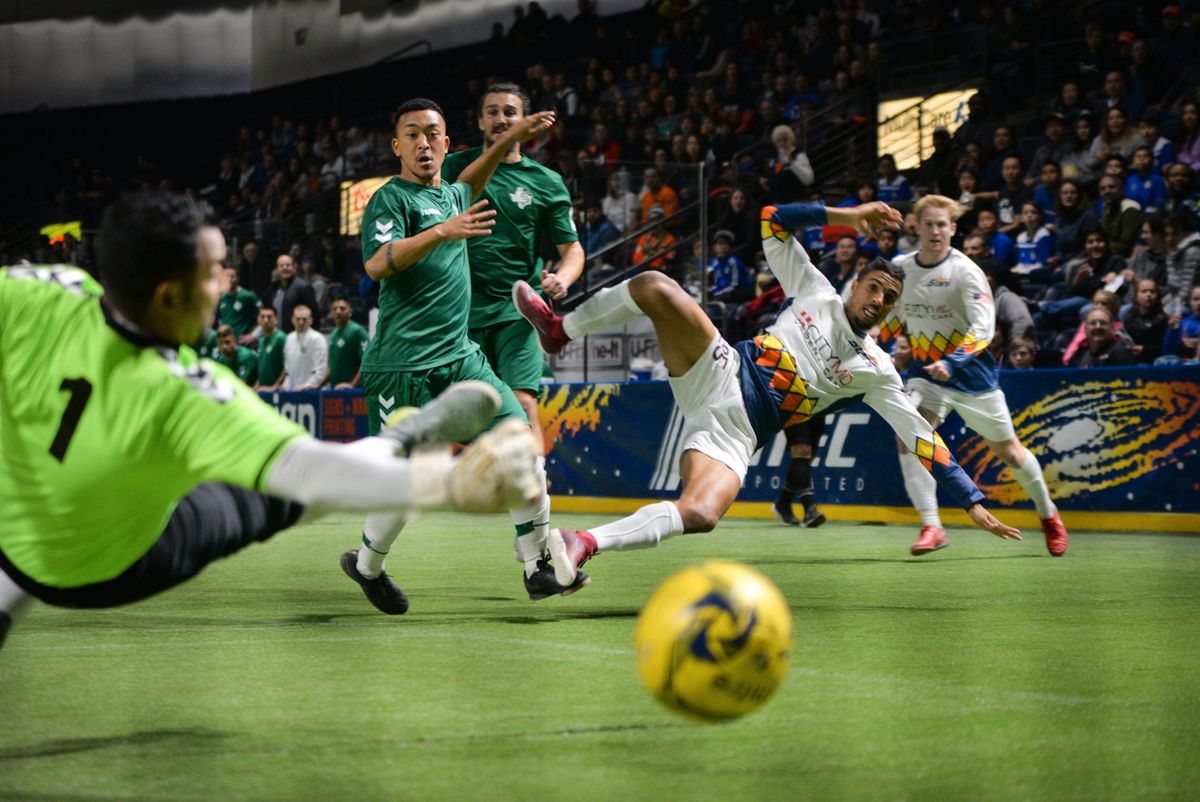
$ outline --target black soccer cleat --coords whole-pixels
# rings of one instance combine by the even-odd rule
[[[12,624],[12,618],[6,613],[0,611],[0,648],[2,648],[8,632]]]
[[[367,599],[381,612],[391,615],[405,614],[409,607],[409,603],[404,593],[390,578],[386,572],[382,572],[375,579],[364,577],[357,568],[358,549],[345,551],[340,560],[341,567],[345,574],[358,583]]]
[[[827,518],[819,509],[816,504],[813,504],[807,508],[803,519],[800,524],[803,528],[815,528],[820,526],[826,522]]]
[[[789,526],[796,526],[800,525],[800,521],[794,514],[791,500],[781,496],[773,504],[773,511],[777,519],[782,523]]]
[[[555,577],[554,569],[549,560],[544,557],[537,562],[537,570],[531,575],[523,575],[525,588],[531,601],[539,601],[554,595],[569,596],[590,583],[590,578],[585,572],[579,571],[571,585],[566,587],[560,584]]]

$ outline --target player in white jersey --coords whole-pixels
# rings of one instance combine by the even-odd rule
[[[995,311],[987,278],[971,259],[950,245],[961,209],[951,198],[932,194],[921,199],[915,207],[921,240],[920,250],[894,259],[908,275],[900,300],[881,328],[882,343],[904,331],[911,345],[912,359],[907,372],[907,389],[918,410],[936,428],[951,411],[957,411],[967,426],[985,439],[993,452],[1001,458],[1035,503],[1050,554],[1059,557],[1067,550],[1068,534],[1051,499],[1038,461],[1016,437],[1005,397],[998,384],[998,366],[986,347],[994,335]],[[915,470],[901,442],[901,467],[907,491],[922,520],[921,534],[910,550],[916,556],[948,546],[937,508],[936,485],[927,472]]]
[[[653,547],[664,537],[712,530],[737,496],[752,455],[781,429],[862,400],[882,415],[915,455],[911,463],[928,471],[956,497],[977,525],[1002,538],[1019,539],[1019,531],[1000,522],[981,506],[982,494],[956,463],[932,426],[916,413],[889,358],[866,333],[887,314],[902,292],[903,273],[884,260],[873,260],[858,277],[848,300],[843,302],[791,233],[813,224],[848,225],[868,236],[882,227],[900,228],[900,214],[881,202],[850,208],[826,209],[822,204],[794,204],[762,209],[763,248],[769,265],[790,299],[767,333],[733,346],[726,342],[700,307],[676,282],[653,270],[597,294],[563,317],[557,316],[523,281],[514,285],[514,304],[537,330],[543,349],[554,354],[572,339],[646,315],[653,321],[675,399],[686,417],[680,470],[684,486],[679,501],[649,504],[626,518],[583,532],[553,529],[548,540],[559,582],[569,585],[580,565],[600,550]]]

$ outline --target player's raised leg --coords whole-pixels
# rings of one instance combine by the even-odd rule
[[[605,328],[622,325],[641,316],[649,317],[655,327],[668,375],[683,376],[699,358],[705,355],[718,331],[697,303],[674,281],[662,273],[652,271],[637,276],[612,288],[601,290],[564,316],[556,315],[526,282],[515,282],[513,289],[514,305],[533,326],[546,353],[557,353],[566,343]]]
[[[676,535],[708,532],[713,530],[736,498],[741,486],[741,477],[727,465],[697,450],[687,450],[681,460],[683,491],[677,502],[664,501],[644,506],[625,518],[585,531],[552,529],[549,542],[559,582],[568,582],[586,561],[601,551],[650,548],[656,547],[662,540]]]

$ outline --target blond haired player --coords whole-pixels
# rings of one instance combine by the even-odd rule
[[[986,347],[995,333],[995,312],[988,281],[978,266],[968,257],[950,245],[962,207],[950,198],[938,195],[924,196],[916,205],[920,250],[894,259],[907,275],[901,297],[880,331],[883,343],[905,331],[913,351],[905,385],[920,414],[936,427],[953,411],[957,411],[967,426],[984,438],[1032,499],[1041,520],[1048,550],[1054,556],[1061,556],[1067,549],[1068,535],[1049,493],[1038,461],[1016,437],[1007,403],[998,383],[998,366]],[[922,520],[921,534],[910,550],[915,555],[926,554],[949,545],[938,512],[935,483],[926,471],[916,470],[901,444],[901,467],[907,491]]]

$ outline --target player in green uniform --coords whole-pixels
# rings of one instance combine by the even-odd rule
[[[284,369],[286,335],[279,329],[276,310],[272,306],[266,305],[259,310],[258,320],[260,332],[258,343],[256,381],[255,390],[270,391],[278,390],[285,378]]]
[[[329,336],[329,373],[325,385],[333,389],[352,389],[360,386],[360,369],[362,357],[366,350],[369,338],[367,329],[351,319],[352,310],[349,301],[344,297],[338,297],[331,303],[331,315],[336,326]]]
[[[572,199],[560,175],[522,154],[519,142],[512,142],[482,194],[496,214],[492,235],[468,240],[471,275],[471,304],[468,335],[480,348],[496,375],[512,389],[539,441],[544,441],[537,410],[545,359],[532,326],[517,313],[512,300],[512,286],[519,280],[541,288],[550,299],[561,299],[582,272],[585,258],[572,216]],[[456,181],[463,170],[526,115],[530,101],[518,85],[509,82],[489,86],[479,101],[478,125],[484,136],[484,146],[447,155],[440,171],[443,181]],[[514,546],[518,560],[524,563],[526,585],[531,597],[543,594],[538,581],[549,576],[538,572],[546,541],[525,522],[513,520],[517,528]],[[561,258],[555,272],[545,271],[540,249],[542,234],[548,234]],[[549,499],[547,495],[545,508],[535,518],[549,520]]]
[[[512,143],[528,140],[553,124],[553,113],[544,111],[517,121],[452,183],[441,180],[440,169],[449,145],[443,112],[435,102],[420,97],[401,104],[393,115],[392,150],[400,161],[400,171],[370,197],[362,221],[362,248],[365,271],[380,283],[378,326],[362,362],[362,381],[372,433],[395,407],[420,404],[442,392],[451,382],[474,378],[493,385],[504,399],[497,418],[527,419],[510,388],[497,378],[476,344],[467,337],[471,289],[466,240],[491,234],[496,214],[484,200],[475,201]],[[383,574],[385,557],[406,521],[402,515],[372,514],[365,521],[361,549],[346,552],[355,557],[359,580],[375,580]],[[548,531],[549,518],[537,519],[545,501],[540,497],[536,504],[509,511],[514,519],[533,530]],[[583,580],[566,589],[554,582],[552,567],[544,559],[537,569],[555,593],[571,592],[584,584]],[[394,615],[406,610],[389,605],[386,599],[368,593],[368,598],[380,611]]]
[[[258,312],[261,305],[257,296],[252,291],[239,287],[239,275],[236,268],[224,268],[224,279],[228,287],[221,295],[218,305],[217,317],[218,323],[231,326],[240,344],[247,345],[254,341]]]
[[[456,461],[447,447],[400,459],[414,443],[469,437],[490,421],[500,401],[493,389],[480,383],[456,387],[432,405],[373,437],[345,445],[319,442],[273,410],[223,366],[197,357],[185,343],[200,340],[217,304],[224,239],[186,196],[146,191],[123,199],[105,214],[97,244],[102,287],[81,270],[60,265],[0,268],[0,511],[0,642],[30,597],[58,606],[88,608],[130,603],[168,589],[199,573],[207,564],[295,524],[301,516],[331,509],[400,511],[430,506],[492,512],[533,500],[542,492],[536,472],[536,448],[525,426],[513,423],[481,437]]]
[[[218,351],[215,361],[229,368],[246,384],[253,387],[256,382],[258,363],[258,358],[254,351],[239,344],[235,331],[230,324],[221,324],[217,330]]]

